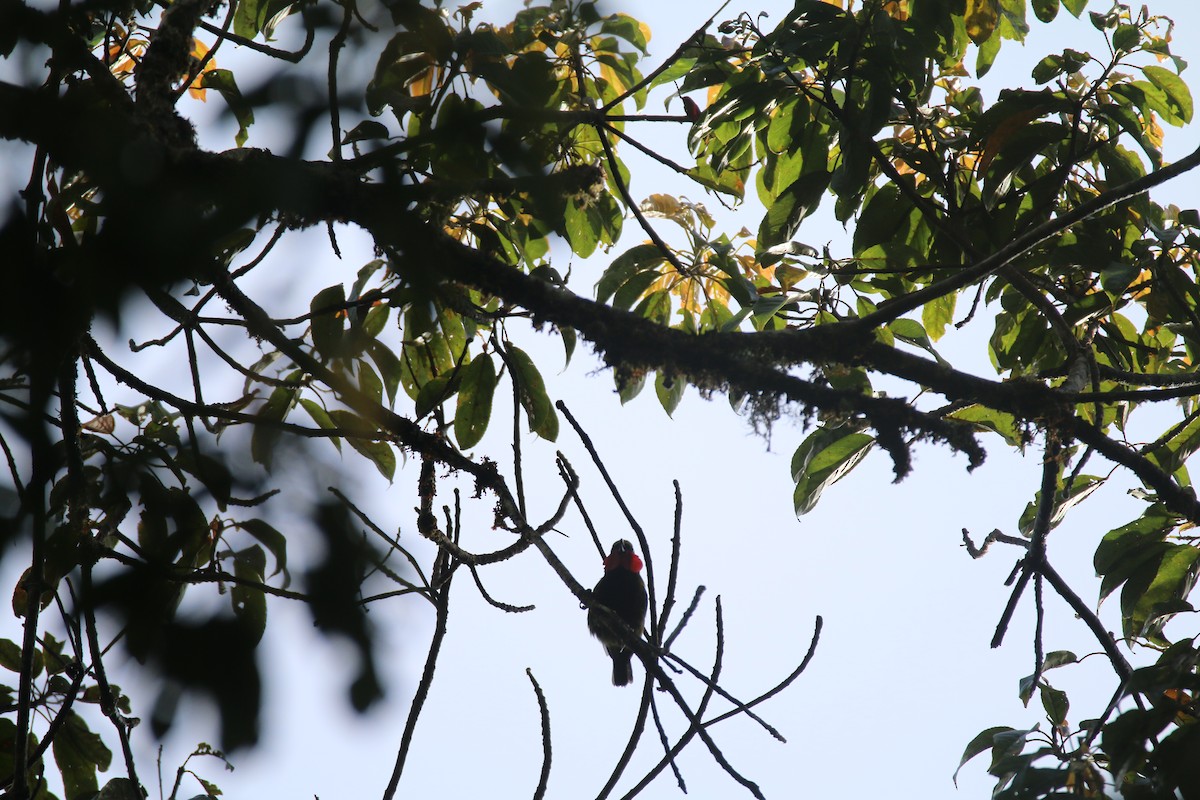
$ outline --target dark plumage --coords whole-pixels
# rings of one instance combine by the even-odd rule
[[[593,607],[588,610],[588,630],[601,641],[613,662],[613,685],[622,686],[632,682],[632,651],[623,644],[622,635],[595,609],[594,604],[603,605],[612,611],[639,636],[643,631],[647,607],[647,595],[645,585],[640,575],[642,562],[628,540],[619,540],[613,544],[610,554],[603,560],[605,573],[592,591]]]

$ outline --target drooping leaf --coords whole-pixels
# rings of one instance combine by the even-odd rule
[[[200,86],[205,89],[212,88],[219,92],[234,115],[239,125],[239,129],[235,137],[235,142],[239,148],[247,141],[249,128],[255,121],[252,107],[242,95],[232,72],[224,69],[212,69],[204,73],[200,80]]]
[[[68,798],[82,797],[98,791],[97,771],[106,771],[111,762],[112,755],[100,736],[90,730],[83,718],[73,711],[68,711],[65,722],[51,743],[52,751],[63,780],[65,792]]]
[[[493,397],[497,381],[494,363],[490,354],[485,353],[475,357],[463,370],[459,388],[457,408],[454,420],[455,437],[460,447],[466,450],[474,447],[482,438],[487,429],[491,414]]]
[[[344,351],[344,311],[346,299],[343,285],[339,283],[317,293],[311,302],[310,309],[312,315],[311,328],[314,346],[324,359],[340,358]]]
[[[513,380],[517,382],[520,402],[528,417],[530,430],[548,441],[556,441],[559,425],[557,413],[547,392],[541,375],[531,358],[520,348],[510,345],[507,349],[505,362],[511,367]]]
[[[265,592],[256,586],[245,583],[237,583],[232,586],[230,593],[231,604],[235,617],[242,622],[252,641],[256,643],[261,639],[267,625],[267,605]],[[254,584],[263,584],[266,557],[261,547],[256,545],[245,550],[235,553],[233,557],[235,577]]]
[[[814,508],[824,490],[850,472],[866,455],[874,444],[874,438],[844,426],[836,428],[821,427],[808,436],[795,452],[792,459],[792,473],[796,486],[794,493],[794,505],[797,516],[805,514]]]

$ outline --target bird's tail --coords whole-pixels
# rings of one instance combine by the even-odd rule
[[[610,654],[613,662],[612,681],[614,686],[623,686],[632,683],[632,668],[631,664],[632,656],[632,652],[628,650]]]

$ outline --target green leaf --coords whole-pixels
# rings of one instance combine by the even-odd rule
[[[68,711],[64,723],[51,743],[53,755],[62,777],[66,798],[76,798],[96,793],[98,789],[97,770],[104,771],[109,767],[112,755],[99,736],[90,731],[82,717],[73,711]]]
[[[507,349],[505,360],[511,370],[512,379],[517,383],[519,400],[526,412],[531,430],[547,441],[556,441],[559,425],[557,414],[547,393],[543,379],[531,358],[521,349],[510,344]]]
[[[566,198],[563,215],[566,237],[574,252],[583,258],[589,257],[595,250],[601,238],[601,220],[595,210],[595,205],[588,200],[578,200],[574,198]]]
[[[994,747],[996,743],[996,737],[1001,734],[1007,734],[1016,732],[1015,728],[1001,726],[986,729],[975,736],[967,746],[953,775],[953,780],[957,786],[957,774],[965,764],[978,755]]]
[[[1168,546],[1157,564],[1147,564],[1141,573],[1150,577],[1149,584],[1143,589],[1137,575],[1131,576],[1122,595],[1122,610],[1126,617],[1126,635],[1155,638],[1168,617],[1183,610],[1191,610],[1185,601],[1194,584],[1200,556],[1200,548],[1190,544],[1174,544]]]
[[[311,320],[311,333],[314,345],[323,358],[327,360],[341,357],[344,352],[344,311],[346,300],[343,285],[339,283],[323,290],[315,295],[310,304]]]
[[[357,125],[345,134],[342,140],[342,144],[349,144],[355,142],[390,138],[389,129],[384,124],[374,120],[365,120]]]
[[[110,780],[103,786],[95,800],[144,800],[141,789],[126,777],[118,777]],[[208,792],[210,798],[218,795],[220,791],[215,791],[213,785],[202,779],[198,779]],[[209,800],[209,798],[203,798],[203,800]]]
[[[974,44],[981,45],[991,37],[999,21],[999,0],[966,0],[964,19],[967,34]]]
[[[624,285],[635,275],[646,270],[652,270],[666,261],[661,252],[655,244],[639,244],[619,256],[606,268],[596,286],[596,300],[601,303],[605,303]]]
[[[369,459],[376,467],[379,472],[390,482],[394,479],[397,462],[395,451],[387,442],[375,441],[356,438],[350,438],[349,442],[354,449]]]
[[[265,546],[275,560],[277,566],[271,575],[283,573],[285,578],[284,585],[290,584],[290,576],[287,569],[287,544],[286,537],[271,525],[260,519],[250,519],[237,523],[237,526]]]
[[[489,424],[497,378],[494,363],[490,354],[484,353],[475,358],[463,368],[459,389],[456,415],[454,421],[454,431],[459,447],[465,450],[474,447],[482,438]]]
[[[649,31],[644,24],[631,16],[621,13],[616,13],[604,18],[600,28],[601,32],[621,37],[639,49],[643,54],[647,54],[648,35]]]
[[[380,378],[367,361],[359,359],[355,363],[360,391],[378,404],[382,404],[383,388]]]
[[[1047,684],[1043,684],[1039,690],[1042,704],[1051,723],[1056,726],[1064,725],[1069,709],[1069,701],[1065,692],[1054,688]]]
[[[390,407],[394,406],[395,401],[402,374],[402,367],[399,359],[391,349],[378,340],[373,340],[367,346],[367,353],[375,363],[386,390]]]
[[[1160,506],[1155,505],[1148,508],[1141,517],[1109,532],[1103,537],[1094,554],[1093,563],[1096,573],[1103,578],[1099,595],[1101,602],[1113,591],[1137,572],[1146,570],[1146,564],[1157,564],[1168,546],[1163,539],[1175,528],[1178,521]],[[1154,574],[1150,574],[1145,581],[1147,588]]]
[[[947,415],[947,418],[971,423],[981,428],[999,434],[1011,446],[1023,449],[1025,442],[1025,437],[1014,416],[1010,413],[992,409],[982,405],[974,404],[965,408],[956,410]]]
[[[814,508],[824,490],[850,472],[865,456],[874,444],[874,438],[845,426],[830,428],[821,426],[804,440],[794,453],[791,468],[796,487],[794,494],[794,505],[797,516],[805,514]]]
[[[1056,489],[1053,508],[1050,519],[1050,529],[1052,530],[1060,524],[1071,508],[1085,500],[1105,483],[1105,478],[1087,475],[1080,475],[1075,477],[1071,487],[1065,490],[1061,485]],[[1041,490],[1035,492],[1035,501],[1028,503],[1019,520],[1018,526],[1021,534],[1027,537],[1032,535],[1038,506],[1041,502]]]
[[[424,417],[435,409],[440,407],[456,393],[459,383],[459,372],[436,376],[431,379],[420,388],[414,406],[414,416],[419,419]]]
[[[1121,52],[1127,53],[1136,48],[1141,39],[1141,33],[1137,26],[1129,24],[1118,25],[1112,36],[1112,41],[1114,49]]]
[[[1043,673],[1051,669],[1078,662],[1078,658],[1071,651],[1053,651],[1046,654],[1043,661]],[[1027,705],[1029,700],[1032,696],[1034,685],[1034,675],[1030,675],[1021,679],[1019,683],[1019,696],[1023,704]]]
[[[368,337],[374,339],[382,332],[385,327],[391,311],[391,306],[384,304],[380,304],[375,306],[368,310],[365,317],[362,322],[361,327],[362,332]]]
[[[1185,82],[1175,73],[1165,68],[1152,65],[1147,65],[1142,70],[1148,80],[1165,94],[1171,113],[1164,114],[1164,118],[1173,125],[1185,124],[1191,121],[1193,113],[1193,101],[1189,90]]]
[[[339,427],[347,431],[346,439],[353,448],[372,462],[383,476],[389,480],[393,480],[397,462],[395,452],[389,444],[376,438],[379,434],[378,428],[353,412],[341,409],[332,411],[330,415]]]
[[[949,366],[949,363],[942,358],[933,347],[929,337],[922,325],[914,320],[906,318],[900,318],[887,325],[886,329],[896,338],[927,351],[943,366]]]
[[[277,22],[278,18],[291,7],[292,0],[241,0],[237,4],[234,19],[234,32],[238,35],[248,39],[253,39],[260,33],[268,31],[272,22]],[[270,33],[265,37],[270,39]]]
[[[922,323],[931,340],[935,343],[942,338],[948,325],[952,323],[957,299],[957,293],[949,293],[938,297],[927,303],[922,308]]]
[[[282,429],[270,423],[281,423],[295,403],[297,390],[280,386],[274,389],[267,402],[257,413],[257,420],[251,435],[251,459],[270,471],[275,447],[282,434]]]
[[[1032,0],[1031,4],[1035,15],[1038,20],[1044,23],[1048,23],[1053,21],[1057,15],[1060,5],[1059,0]]]
[[[656,375],[655,386],[656,394],[662,407],[668,416],[672,416],[682,399],[687,385],[686,381],[676,376],[669,376],[661,371]]]
[[[564,370],[570,363],[577,344],[577,335],[574,328],[565,326],[557,328],[562,339],[565,354]]]
[[[1184,427],[1174,431],[1169,438],[1157,442],[1143,453],[1145,457],[1169,475],[1176,473],[1184,464],[1188,458],[1200,449],[1200,418],[1194,418]]]
[[[238,583],[233,585],[230,591],[231,605],[236,618],[243,623],[245,629],[255,643],[259,642],[266,628],[267,614],[266,596],[263,590],[257,587]],[[265,555],[261,547],[256,545],[248,549],[234,554],[234,573],[237,578],[262,584],[265,569]]]
[[[301,406],[306,410],[319,427],[325,430],[331,430],[337,427],[327,411],[318,402],[305,398],[301,398],[299,402]],[[341,448],[341,442],[339,437],[331,436],[329,439],[340,452]]]
[[[201,77],[200,86],[206,89],[214,89],[224,98],[239,125],[239,129],[235,137],[235,142],[238,147],[243,146],[248,138],[248,129],[254,122],[253,108],[243,97],[236,83],[233,72],[223,69],[214,69],[203,73]]]
[[[823,169],[804,174],[781,192],[775,202],[768,209],[760,225],[756,249],[761,253],[792,238],[803,219],[815,211],[824,193],[830,184],[831,174]]]
[[[22,648],[14,642],[8,639],[0,639],[0,666],[15,673],[20,673],[21,669],[21,662]]]

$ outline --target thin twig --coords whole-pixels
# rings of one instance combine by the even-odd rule
[[[823,626],[823,619],[819,614],[815,619],[813,632],[808,650],[798,666],[781,681],[768,691],[732,710],[710,720],[707,724],[711,726],[757,705],[769,699],[785,689],[803,673],[814,656]]]
[[[127,776],[133,787],[140,788],[128,735],[130,728],[128,721],[120,714],[113,692],[106,675],[103,663],[103,652],[100,647],[94,611],[92,605],[94,597],[92,582],[92,563],[86,560],[82,567],[81,590],[84,599],[83,612],[83,622],[91,655],[92,669],[99,688],[101,712],[111,721],[119,739],[127,771]]]
[[[972,542],[968,529],[962,528],[963,545],[973,559],[979,559],[985,555],[993,542],[997,541],[1018,546],[1025,548],[1029,548],[1029,541],[1023,538],[1013,536],[1002,533],[999,529],[995,529],[985,537],[980,546],[976,547]]]
[[[481,580],[478,574],[478,568],[474,565],[468,563],[467,567],[482,597],[491,605],[503,611],[510,613],[521,613],[531,611],[537,608],[533,605],[525,605],[521,606],[513,605],[497,600],[488,593]]]
[[[668,761],[681,792],[687,794],[686,782],[683,777],[682,773],[674,757],[670,755],[671,751],[671,746],[661,720],[656,703],[652,703],[651,708],[653,720],[665,753],[669,756]]]
[[[436,612],[434,633],[430,643],[425,666],[408,714],[392,775],[383,795],[383,800],[393,800],[411,745],[417,722],[431,687],[441,646],[446,633],[449,601],[452,577],[448,575],[440,584],[436,590],[435,604]],[[443,550],[439,555],[439,559],[445,555]],[[435,579],[441,577],[435,572]]]
[[[543,759],[537,787],[533,796],[533,800],[542,800],[545,796],[551,767],[552,755],[549,711],[545,696],[530,668],[526,668],[526,674],[533,687],[539,707],[541,726],[541,735],[543,750]]]
[[[618,505],[639,541],[646,566],[648,593],[648,605],[650,616],[650,628],[652,635],[659,629],[652,556],[645,533],[625,502],[619,490],[601,459],[591,439],[571,413],[563,401],[559,400],[555,405],[565,416],[584,445]]]
[[[1002,614],[991,642],[991,647],[996,648],[1000,646],[1022,594],[1031,576],[1037,575],[1045,563],[1045,539],[1049,531],[1053,512],[1057,502],[1057,483],[1061,468],[1060,460],[1061,444],[1056,432],[1048,430],[1043,466],[1039,505],[1035,519],[1029,548],[1019,577]]]
[[[682,514],[683,510],[681,488],[678,480],[673,480],[675,495],[675,511],[672,541],[672,546],[667,588],[659,623],[660,628],[656,632],[659,644],[662,644],[662,631],[667,625],[669,616],[675,605],[680,557],[681,541]]]
[[[706,689],[695,711],[691,716],[691,725],[667,751],[657,764],[624,796],[623,800],[630,800],[640,794],[668,764],[673,765],[676,757],[696,735],[702,733],[705,725],[702,721],[703,715],[712,699],[721,671],[724,652],[724,636],[722,607],[719,595],[715,602],[716,643],[713,668],[706,684]]]
[[[691,602],[681,617],[680,621],[674,630],[666,639],[662,646],[664,651],[669,651],[675,640],[687,625],[695,611],[702,596],[706,590],[705,586],[701,585],[696,587]]]

